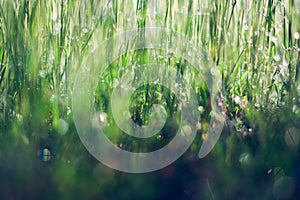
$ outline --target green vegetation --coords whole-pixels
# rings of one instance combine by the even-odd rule
[[[0,198],[91,199],[139,199],[143,198],[154,199],[170,197],[182,199],[244,199],[270,198],[281,199],[296,197],[300,188],[299,153],[300,131],[300,2],[296,0],[237,1],[233,0],[204,1],[196,0],[183,1],[177,0],[160,1],[150,0],[127,1],[121,0],[116,1],[32,0],[0,0]],[[117,172],[101,164],[88,153],[78,137],[72,115],[72,87],[81,62],[100,43],[110,37],[127,30],[154,26],[167,28],[183,34],[202,47],[210,56],[221,75],[226,112],[228,119],[220,139],[211,153],[204,159],[198,160],[197,156],[201,143],[205,138],[210,116],[210,96],[205,84],[196,71],[190,68],[188,61],[176,55],[170,55],[163,50],[128,52],[112,63],[100,78],[95,97],[95,109],[99,114],[101,122],[105,123],[107,136],[122,148],[135,152],[155,150],[162,147],[172,139],[178,127],[179,102],[167,88],[153,84],[144,85],[134,93],[130,107],[131,117],[138,125],[146,125],[149,120],[148,111],[153,104],[157,103],[165,106],[168,116],[167,124],[159,134],[142,143],[123,134],[116,125],[111,115],[110,106],[110,99],[112,91],[125,72],[131,71],[135,73],[138,66],[152,62],[165,65],[180,72],[196,92],[201,112],[197,137],[189,150],[177,161],[167,168],[152,173],[136,175]],[[41,156],[43,152],[51,153],[51,158]],[[111,49],[106,49],[109,55]]]

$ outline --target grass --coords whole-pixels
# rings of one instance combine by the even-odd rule
[[[160,1],[141,0],[135,1],[83,1],[65,0],[37,1],[19,0],[13,1],[1,0],[0,12],[0,171],[1,179],[0,186],[4,188],[0,195],[6,198],[12,195],[17,198],[23,196],[37,198],[52,194],[57,198],[70,198],[76,196],[84,198],[102,197],[113,198],[120,196],[130,198],[145,185],[148,192],[144,194],[140,193],[138,197],[174,196],[183,194],[184,187],[195,180],[203,177],[210,181],[200,187],[208,193],[208,198],[235,197],[248,197],[258,192],[263,193],[266,198],[289,194],[269,192],[276,187],[272,184],[281,177],[279,171],[293,178],[295,188],[299,188],[298,156],[300,102],[299,103],[300,88],[299,84],[300,50],[300,1],[293,0],[238,1],[234,0],[206,1],[195,0],[183,1],[176,0]],[[77,135],[72,116],[71,100],[73,84],[81,62],[98,44],[110,37],[128,30],[153,26],[167,28],[184,34],[205,49],[220,72],[222,81],[222,88],[228,120],[220,140],[205,162],[192,160],[193,166],[185,160],[191,155],[197,154],[207,130],[210,109],[210,96],[204,82],[196,71],[191,69],[189,63],[177,55],[169,55],[165,50],[137,51],[133,52],[129,51],[113,62],[100,79],[95,97],[95,111],[107,113],[107,135],[116,143],[131,151],[144,151],[162,147],[173,138],[178,123],[179,107],[177,100],[169,90],[161,86],[145,85],[135,92],[130,109],[132,119],[139,125],[147,125],[149,118],[147,113],[153,102],[165,105],[168,115],[168,123],[160,134],[140,144],[137,140],[124,135],[115,124],[110,111],[110,101],[111,93],[115,85],[125,72],[132,71],[136,73],[138,66],[150,62],[155,62],[177,70],[193,87],[197,94],[198,102],[202,111],[197,137],[190,150],[177,162],[165,170],[157,172],[162,178],[172,173],[173,178],[166,178],[170,186],[166,193],[154,184],[162,181],[153,174],[144,175],[152,181],[146,184],[141,177],[121,174],[99,164],[86,152]],[[39,160],[38,152],[47,146],[52,152],[52,159],[46,164]],[[47,186],[42,184],[34,189],[35,181],[39,180],[39,174],[49,185],[49,189],[44,193],[40,191]],[[68,124],[67,132],[62,131],[62,120]],[[115,49],[113,44],[107,51],[110,60],[109,52]],[[123,187],[129,184],[129,191],[124,191]],[[177,191],[175,181],[181,183]],[[242,183],[239,176],[245,177]],[[216,174],[213,179],[209,173]],[[225,169],[227,175],[222,174]],[[142,74],[142,78],[148,75]],[[65,192],[63,188],[71,192]]]

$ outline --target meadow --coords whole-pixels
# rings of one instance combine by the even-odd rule
[[[300,137],[300,0],[219,0],[215,1],[201,0],[177,1],[139,0],[135,1],[115,0],[92,1],[76,0],[0,0],[0,189],[0,198],[7,199],[164,199],[293,199],[299,195],[300,187],[299,145]],[[164,105],[168,121],[159,133],[141,143],[137,139],[124,135],[112,116],[112,92],[125,73],[137,73],[140,65],[155,63],[177,70],[196,93],[198,103],[199,119],[196,138],[191,146],[176,162],[158,171],[144,174],[133,174],[116,171],[100,163],[84,147],[77,133],[74,121],[72,102],[74,83],[81,73],[80,65],[97,46],[112,37],[130,30],[141,30],[147,27],[165,28],[184,35],[205,52],[220,75],[220,91],[223,97],[221,108],[226,113],[226,122],[219,141],[206,158],[198,159],[198,153],[201,145],[207,136],[212,100],[208,87],[198,71],[192,68],[188,60],[163,49],[126,51],[120,58],[113,60],[99,79],[94,98],[95,111],[109,139],[121,148],[133,152],[148,152],[162,147],[172,140],[178,128],[180,109],[180,102],[168,88],[157,84],[146,84],[135,91],[131,98],[128,114],[136,124],[141,126],[149,123],[149,110],[153,104]],[[118,50],[117,44],[111,44],[105,51],[110,59],[109,54]],[[138,74],[139,79],[147,79],[147,74]]]

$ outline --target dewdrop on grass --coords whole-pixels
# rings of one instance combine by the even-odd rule
[[[281,59],[279,54],[275,54],[277,55],[274,55],[274,60],[277,62],[281,61],[279,60]]]
[[[300,37],[300,34],[297,32],[294,33],[294,37],[297,41]]]

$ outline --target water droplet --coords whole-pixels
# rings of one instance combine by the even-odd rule
[[[52,62],[55,58],[55,56],[53,50],[50,50],[49,57],[49,61]]]
[[[204,107],[203,106],[199,106],[198,109],[198,111],[202,114],[204,111]]]
[[[296,40],[300,39],[300,34],[297,32],[294,33],[294,37]]]
[[[42,78],[44,78],[46,75],[46,71],[44,70],[39,70],[38,75]]]
[[[279,54],[275,54],[277,55],[274,55],[274,60],[277,62],[281,61],[279,60],[281,59]]]
[[[72,112],[70,107],[68,105],[67,110],[67,115],[70,115],[71,113]]]
[[[164,58],[162,55],[158,55],[157,57],[160,61],[161,60]]]
[[[23,121],[23,116],[22,115],[17,113],[16,116],[17,120],[19,121]]]
[[[241,102],[241,97],[237,96],[235,98],[234,96],[234,101],[238,104],[242,103]]]
[[[56,99],[56,95],[52,94],[50,98],[50,103],[51,101],[53,104]]]
[[[85,34],[89,31],[88,30],[87,28],[83,28],[82,31],[83,34]]]
[[[157,138],[157,140],[161,141],[162,139],[163,141],[163,136],[162,135],[158,135]]]
[[[218,69],[215,67],[213,67],[210,71],[213,76],[219,75],[218,74]]]
[[[49,161],[51,158],[51,153],[49,149],[47,148],[43,148],[40,152],[40,159],[45,162]]]
[[[107,114],[104,112],[100,112],[99,115],[99,121],[101,126],[106,126],[107,124]]]

